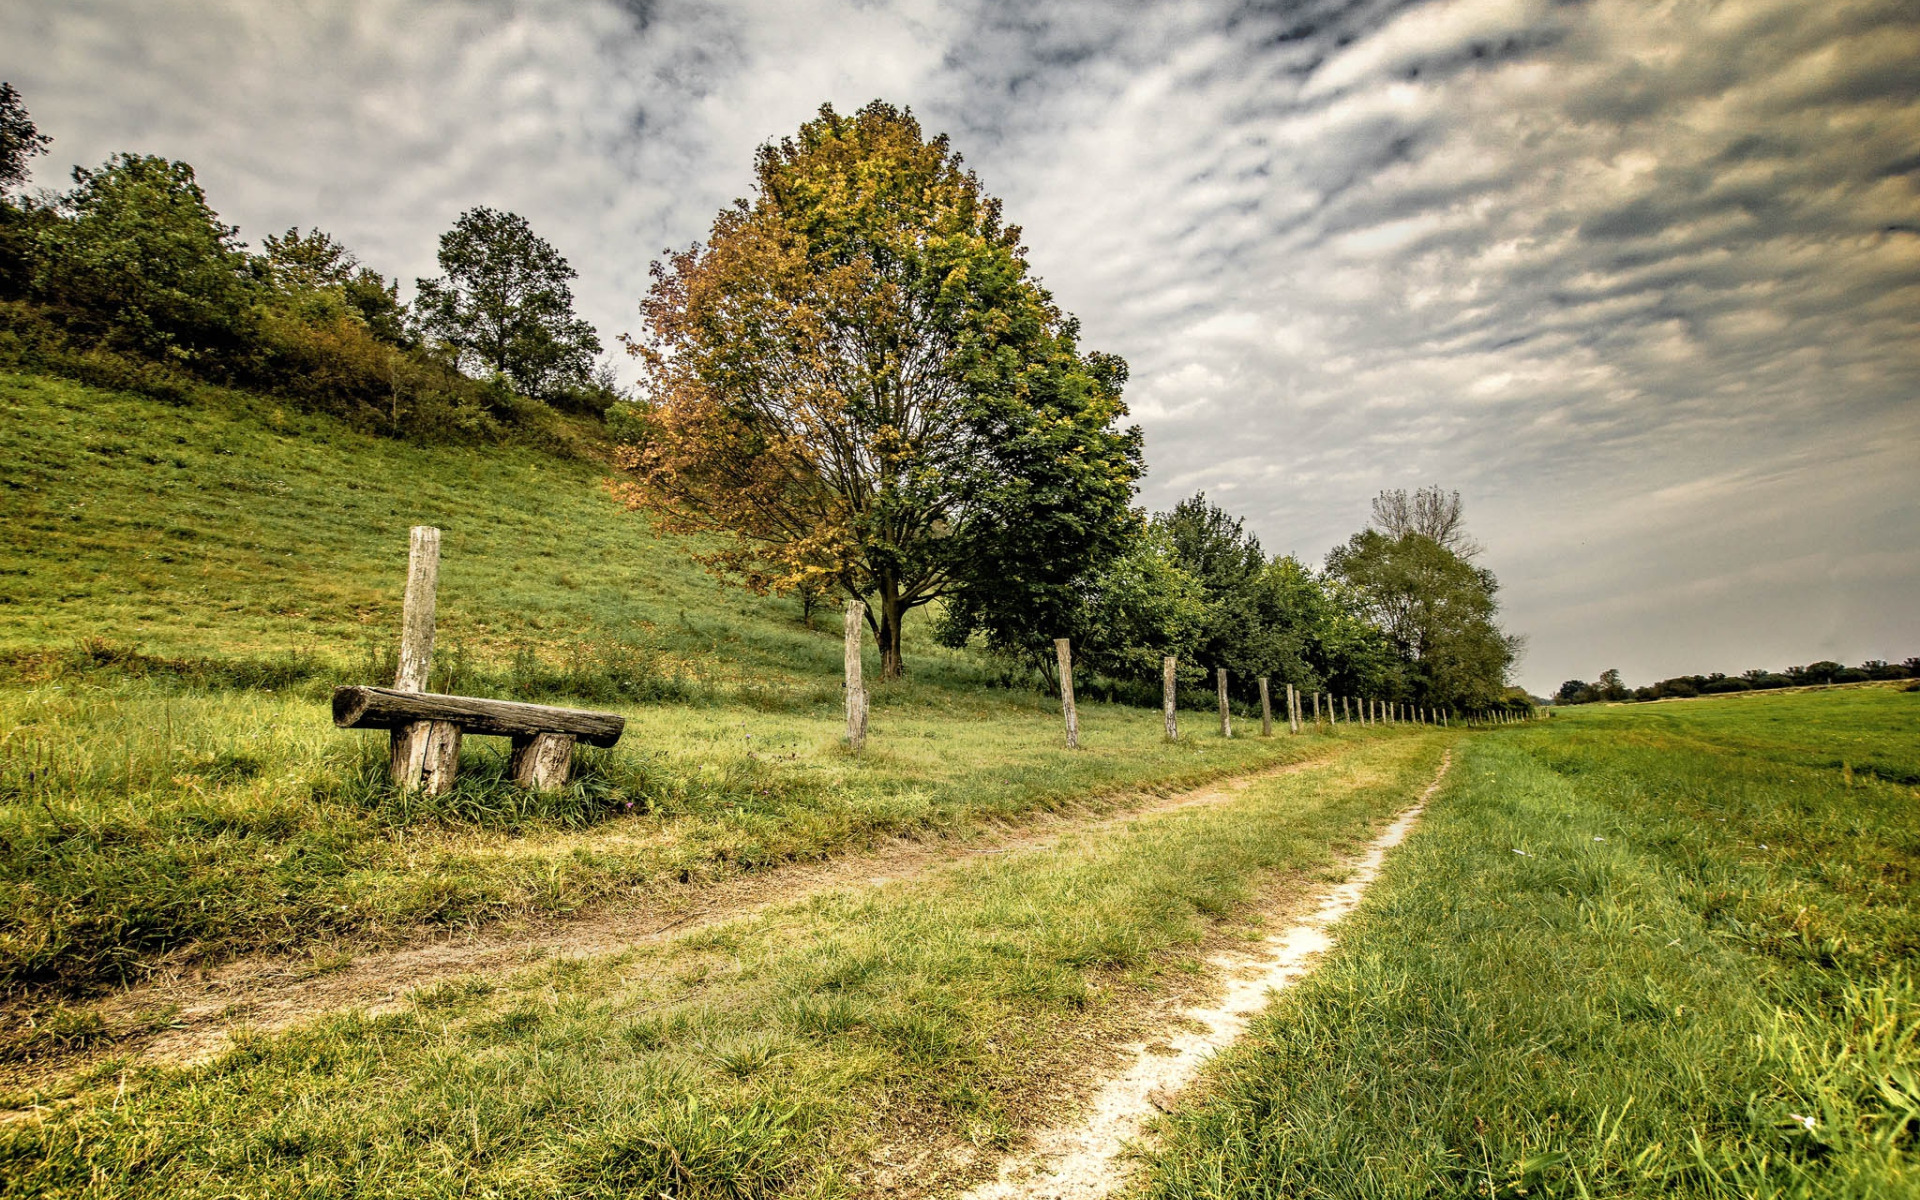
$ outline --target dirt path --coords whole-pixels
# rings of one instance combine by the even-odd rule
[[[163,976],[90,1005],[111,1030],[138,1027],[157,1011],[174,1010],[165,1027],[144,1037],[119,1041],[110,1052],[179,1063],[199,1062],[220,1052],[235,1029],[273,1032],[333,1011],[354,1008],[376,1014],[406,1004],[408,993],[455,977],[504,972],[555,958],[595,956],[653,943],[832,890],[881,885],[975,856],[1044,849],[1068,834],[1106,829],[1155,813],[1226,802],[1258,780],[1326,764],[1354,747],[1337,746],[1329,753],[1166,797],[1147,797],[1104,814],[1045,814],[962,841],[894,839],[871,851],[747,874],[650,897],[644,905],[607,908],[566,920],[497,927],[455,940],[352,957],[328,968],[311,959],[259,958],[238,960],[203,973]],[[70,1061],[46,1064],[54,1072],[75,1065]]]
[[[1329,929],[1354,909],[1379,873],[1388,851],[1403,841],[1446,775],[1452,759],[1448,750],[1432,783],[1350,866],[1353,872],[1344,882],[1325,891],[1313,912],[1248,951],[1218,954],[1207,961],[1219,993],[1217,1001],[1176,1014],[1155,1040],[1127,1047],[1132,1064],[1100,1086],[1077,1120],[1038,1132],[1028,1150],[1004,1160],[995,1178],[968,1191],[962,1200],[1093,1200],[1119,1191],[1127,1180],[1122,1153],[1157,1111],[1169,1111],[1178,1094],[1213,1054],[1235,1041],[1275,993],[1292,985],[1313,971],[1318,955],[1333,944]]]

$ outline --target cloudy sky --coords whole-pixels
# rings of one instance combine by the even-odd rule
[[[0,8],[0,68],[56,143],[36,183],[125,148],[187,159],[243,237],[318,223],[388,274],[432,275],[435,240],[461,210],[480,203],[520,211],[575,263],[581,307],[608,340],[631,327],[649,259],[702,237],[717,208],[748,190],[753,148],[795,128],[826,100],[847,111],[877,96],[906,106],[952,139],[1026,232],[1037,269],[1095,346],[1131,361],[1131,404],[1149,439],[1145,503],[1158,508],[1198,489],[1247,518],[1268,549],[1315,561],[1363,522],[1378,489],[1436,483],[1460,490],[1503,589],[1508,623],[1531,640],[1520,678],[1537,692],[1617,665],[1635,683],[1668,674],[1920,654],[1920,17],[1911,0],[1288,0],[1280,3],[963,0],[526,1],[19,0]]]

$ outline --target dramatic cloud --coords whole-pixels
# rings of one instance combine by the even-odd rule
[[[1920,471],[1920,19],[1907,2],[1512,0],[1082,3],[366,3],[314,9],[69,0],[0,14],[0,72],[21,88],[63,161],[92,162],[125,147],[192,160],[224,213],[251,234],[318,222],[389,272],[431,274],[434,239],[461,209],[483,203],[523,212],[580,267],[582,306],[608,336],[627,330],[650,257],[701,236],[715,209],[747,189],[753,146],[793,129],[826,99],[847,110],[877,96],[912,105],[931,128],[947,130],[1027,232],[1037,266],[1096,346],[1127,356],[1152,468],[1146,500],[1159,507],[1198,488],[1250,518],[1269,548],[1314,560],[1361,523],[1378,488],[1436,482],[1462,490],[1517,629],[1533,638],[1522,676],[1537,691],[1617,665],[1631,677],[1920,651]]]

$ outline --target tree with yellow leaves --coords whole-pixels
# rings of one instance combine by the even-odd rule
[[[1019,233],[943,136],[926,139],[911,113],[876,101],[850,117],[825,107],[793,137],[760,148],[754,196],[719,213],[708,241],[654,264],[642,335],[628,345],[644,366],[635,440],[620,449],[617,494],[666,532],[723,534],[721,546],[701,559],[720,576],[761,592],[833,589],[864,600],[888,677],[902,673],[901,624],[911,610],[945,598],[980,628],[1028,625],[1036,638],[1065,627],[1079,581],[1121,552],[1138,523],[1129,506],[1141,467],[1139,430],[1120,427],[1125,362],[1077,348],[1078,327],[1031,274]]]

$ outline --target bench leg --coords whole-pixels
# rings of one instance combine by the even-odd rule
[[[419,789],[430,795],[440,795],[450,790],[457,776],[461,731],[456,723],[441,721],[419,721],[393,731],[390,744],[390,772],[393,782],[405,791]]]
[[[427,795],[441,795],[451,790],[454,785],[458,770],[462,733],[460,726],[451,722],[433,721],[430,725],[422,772],[422,790]]]
[[[554,790],[564,786],[568,779],[576,738],[570,734],[542,733],[513,739],[510,771],[514,783],[537,790]]]
[[[402,791],[418,789],[424,765],[427,742],[432,722],[420,721],[393,730],[390,739],[390,779]]]

